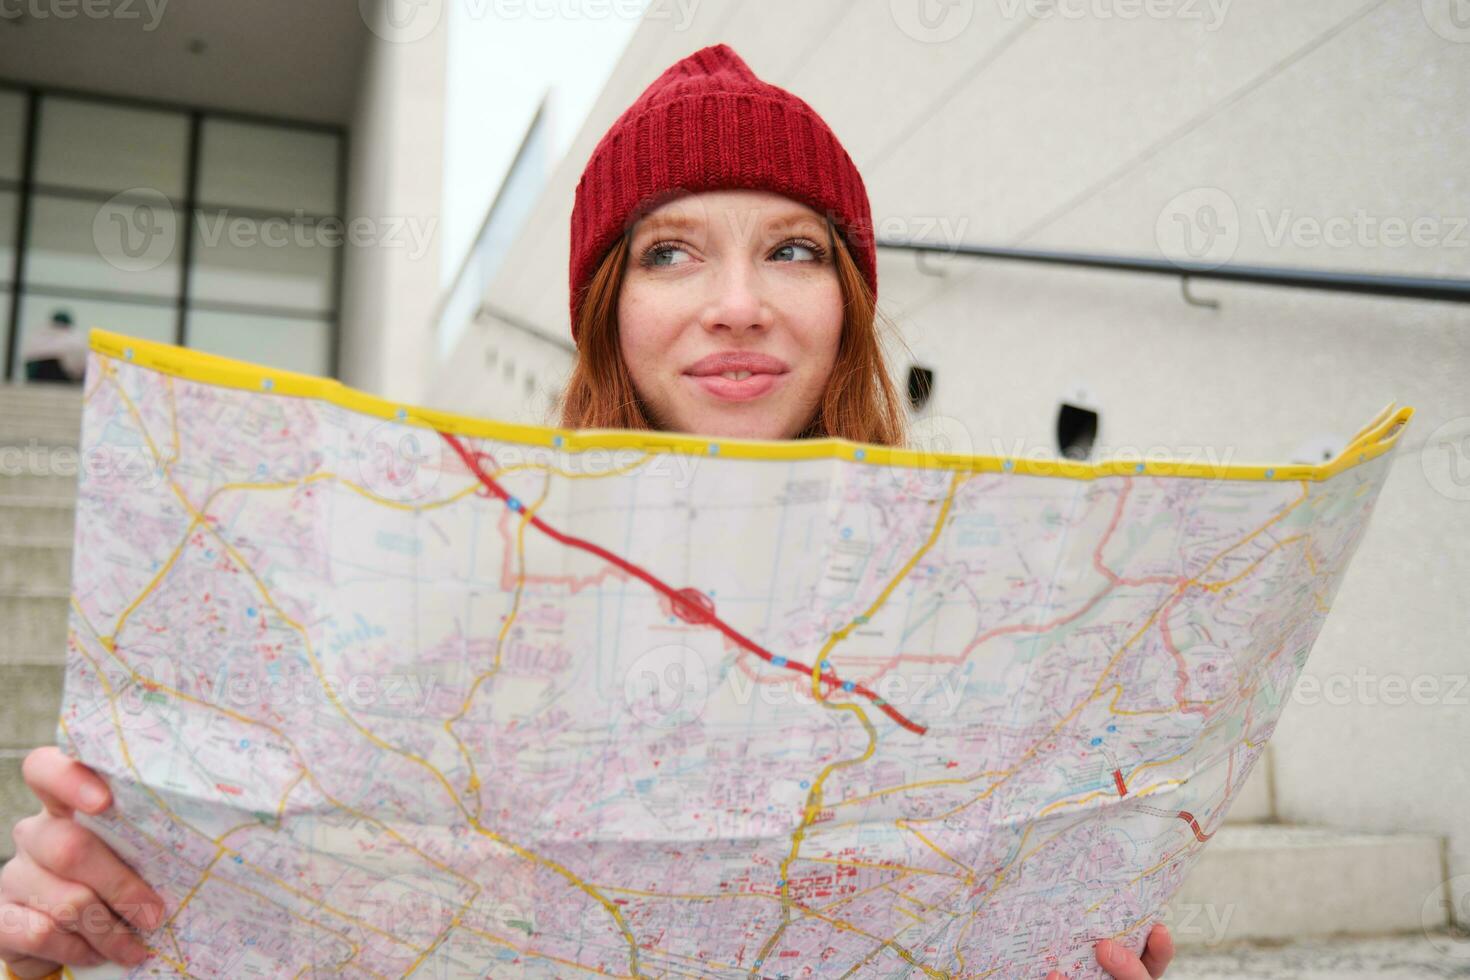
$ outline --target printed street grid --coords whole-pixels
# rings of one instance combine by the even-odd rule
[[[1365,528],[1392,456],[1386,452],[1319,482],[1115,476],[1086,480],[875,465],[839,459],[765,460],[537,449],[376,418],[328,402],[188,381],[92,351],[85,396],[83,454],[144,457],[152,468],[89,466],[80,481],[61,744],[109,779],[118,805],[91,825],[168,898],[169,916],[142,968],[81,971],[86,976],[345,976],[934,977],[1099,976],[1090,946],[1112,936],[1135,947],[1206,845],[1272,732]]]

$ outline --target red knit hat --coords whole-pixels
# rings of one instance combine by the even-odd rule
[[[618,119],[597,144],[577,186],[570,224],[570,313],[574,341],[582,290],[608,249],[642,216],[678,194],[725,188],[765,189],[787,196],[831,218],[873,293],[877,294],[876,254],[870,207],[864,183],[850,157],[825,122],[806,102],[782,89],[760,80],[728,45],[718,44],[699,49],[665,70]]]

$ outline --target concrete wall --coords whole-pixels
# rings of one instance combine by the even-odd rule
[[[730,42],[761,76],[800,95],[828,119],[864,174],[881,236],[1413,275],[1470,276],[1470,131],[1463,96],[1470,88],[1470,36],[1436,0],[1237,0],[1158,2],[959,0],[921,20],[918,4],[812,1],[772,14],[766,4],[700,3],[687,22],[676,5],[655,3],[490,294],[497,306],[559,338],[566,336],[567,223],[580,170],[606,127],[668,63],[707,43]],[[921,270],[911,255],[882,252],[879,300],[919,362],[938,369],[928,427],[953,448],[986,454],[1051,443],[1059,400],[1082,398],[1101,413],[1098,456],[1133,449],[1269,462],[1312,453],[1347,437],[1390,399],[1417,407],[1366,538],[1275,738],[1279,818],[1361,830],[1430,832],[1448,837],[1447,870],[1461,899],[1470,897],[1470,687],[1470,306],[1197,283],[1191,288],[1219,308],[1188,305],[1175,279],[943,258]],[[483,318],[447,364],[429,367],[431,401],[459,410],[535,418],[537,407],[485,366],[497,347],[552,347]],[[557,384],[567,361],[546,353],[541,387]]]
[[[361,4],[369,29],[349,139],[348,245],[344,261],[340,374],[344,382],[387,398],[420,403],[433,348],[430,325],[439,295],[439,219],[442,175],[446,30],[440,5],[409,6],[390,1],[397,16],[390,20],[383,5]]]

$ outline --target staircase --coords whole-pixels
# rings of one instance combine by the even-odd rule
[[[1273,750],[1268,746],[1236,799],[1224,825],[1216,831],[1184,885],[1171,901],[1165,921],[1187,959],[1191,951],[1246,941],[1273,945],[1302,939],[1415,934],[1415,946],[1424,946],[1422,933],[1451,930],[1443,839],[1427,834],[1362,832],[1279,822],[1275,808]]]
[[[1413,933],[1412,951],[1391,953],[1400,959],[1434,953],[1421,934],[1448,931],[1448,903],[1434,899],[1445,879],[1441,839],[1429,835],[1364,833],[1284,824],[1278,821],[1269,748],[1239,795],[1226,825],[1219,829],[1165,918],[1182,951],[1176,972],[1187,978],[1194,948],[1206,963],[1212,948],[1235,942],[1318,942],[1338,935],[1377,936]],[[54,742],[63,672],[81,401],[76,388],[0,385],[0,691],[5,692],[0,717],[0,858],[11,854],[10,825],[37,806],[20,778],[20,762],[30,748]]]
[[[9,829],[18,818],[35,811],[38,806],[21,779],[20,766],[25,753],[35,746],[54,743],[63,676],[75,490],[81,462],[77,452],[82,404],[79,389],[69,386],[0,384],[0,693],[0,856],[8,857],[13,849]]]

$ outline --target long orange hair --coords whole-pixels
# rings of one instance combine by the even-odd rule
[[[844,303],[844,316],[835,363],[816,415],[796,438],[832,437],[885,446],[905,446],[908,438],[906,416],[887,368],[875,299],[844,242],[827,219],[827,234]],[[617,314],[619,294],[630,249],[631,227],[609,250],[584,288],[576,334],[580,338],[577,358],[567,383],[551,410],[563,428],[656,429],[621,355]],[[903,341],[885,317],[881,320],[890,339],[903,346]]]

